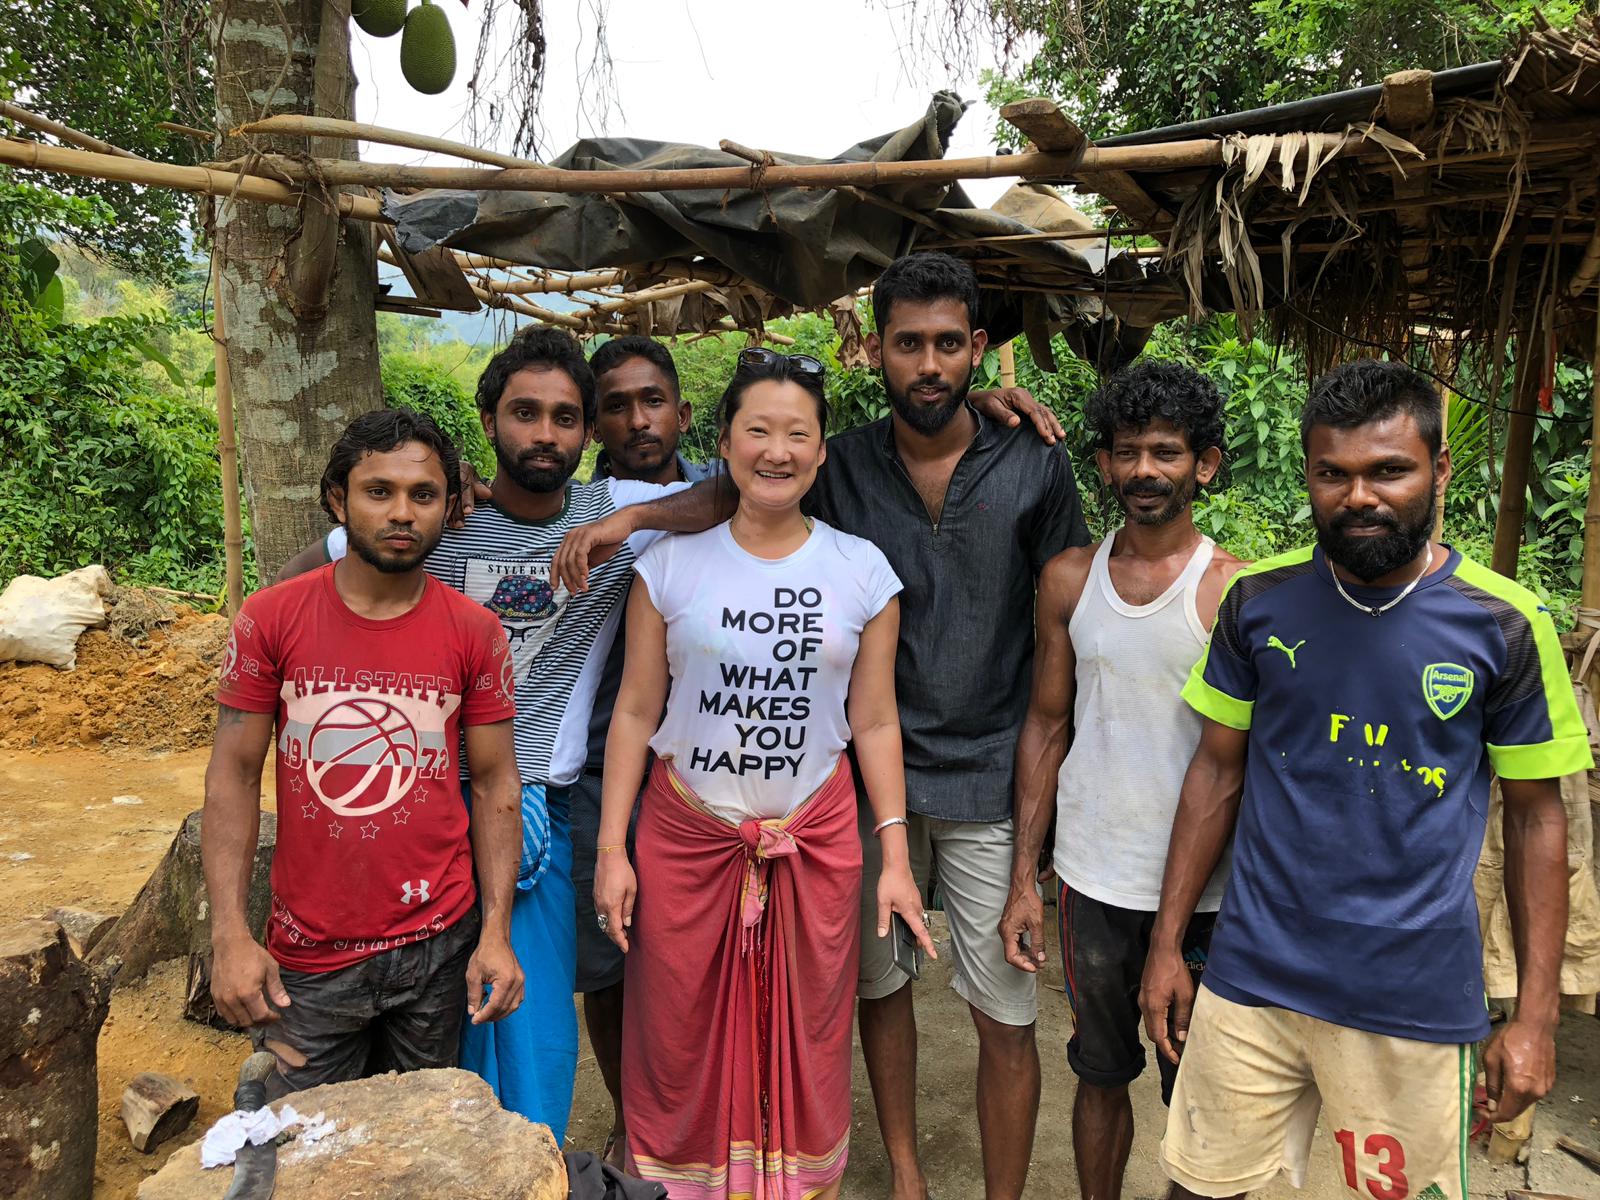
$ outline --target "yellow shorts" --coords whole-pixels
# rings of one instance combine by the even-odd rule
[[[1301,1188],[1320,1111],[1326,1114],[1326,1136],[1332,1139],[1336,1168],[1350,1195],[1365,1200],[1467,1200],[1467,1150],[1474,1072],[1472,1046],[1422,1042],[1339,1026],[1281,1008],[1243,1006],[1200,987],[1169,1111],[1160,1160],[1169,1177],[1198,1196],[1227,1197],[1261,1188],[1283,1171]]]

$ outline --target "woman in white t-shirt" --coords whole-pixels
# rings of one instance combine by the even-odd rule
[[[627,954],[623,1097],[629,1171],[695,1200],[743,1193],[783,1198],[836,1197],[846,1160],[851,1113],[851,1022],[857,965],[861,870],[855,782],[844,748],[852,741],[886,864],[876,899],[880,937],[898,913],[927,953],[933,953],[908,859],[901,739],[893,685],[900,583],[877,547],[804,516],[800,505],[826,455],[823,367],[816,359],[750,348],[722,398],[720,448],[740,501],[732,520],[702,533],[664,539],[640,557],[628,607],[626,667],[607,741],[595,897],[600,925]],[[640,800],[636,877],[624,843],[650,751],[657,756]]]

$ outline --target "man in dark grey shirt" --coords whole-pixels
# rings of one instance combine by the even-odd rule
[[[923,888],[936,870],[951,931],[954,989],[968,1001],[979,1036],[978,1111],[988,1200],[1018,1200],[1025,1184],[1041,1087],[1035,1039],[1036,977],[1007,964],[998,931],[1011,874],[1013,754],[1029,696],[1033,649],[1033,603],[1038,573],[1052,555],[1088,540],[1067,453],[1026,427],[998,425],[967,403],[972,377],[988,342],[976,325],[978,289],[970,268],[947,255],[926,252],[895,261],[873,287],[878,332],[867,337],[869,361],[882,371],[892,416],[833,438],[807,505],[825,523],[877,543],[904,584],[896,686],[904,739],[912,866]],[[877,841],[868,815],[863,818],[863,924],[858,988],[861,1037],[896,1197],[926,1196],[916,1137],[916,1027],[909,978],[894,962],[889,939],[876,937]],[[630,507],[568,536],[553,568],[569,586],[580,587],[590,554],[640,528],[698,531],[727,516],[728,486],[701,487],[658,502]]]

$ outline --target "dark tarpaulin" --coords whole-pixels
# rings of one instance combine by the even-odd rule
[[[941,237],[922,224],[844,190],[783,188],[767,192],[738,189],[632,193],[623,198],[600,194],[435,190],[406,195],[386,191],[383,206],[404,249],[415,253],[438,244],[544,268],[579,272],[680,260],[712,262],[799,309],[818,309],[871,283],[888,263],[920,243]],[[1093,290],[1104,278],[1086,256],[1063,240],[1017,243],[1012,259],[1074,281],[1082,295],[1011,294],[999,280],[985,279],[981,318],[993,341],[1008,340],[1028,327],[1032,339],[1048,329],[1063,329],[1076,350],[1106,368],[1133,356],[1149,332],[1142,319],[1126,323],[1103,309]],[[588,171],[749,166],[749,161],[717,149],[620,137],[581,140],[548,165]],[[773,152],[774,163],[797,164],[941,159],[965,106],[956,94],[939,91],[920,120],[898,131],[861,142],[829,160]],[[1036,232],[1033,227],[988,209],[976,209],[958,184],[911,181],[873,189],[874,194],[905,208],[936,216],[942,226],[967,237]],[[1131,260],[1113,260],[1112,278],[1141,273]]]

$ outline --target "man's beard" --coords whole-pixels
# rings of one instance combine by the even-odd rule
[[[913,402],[909,396],[909,389],[900,393],[890,384],[886,371],[884,377],[885,389],[894,411],[917,433],[927,436],[937,434],[947,426],[966,401],[974,374],[970,368],[965,378],[959,386],[951,390],[945,401],[929,405]],[[918,378],[910,387],[927,381],[923,378]],[[939,380],[940,386],[946,386]]]
[[[558,468],[532,466],[523,460],[532,456],[533,452],[527,452],[520,457],[513,457],[496,438],[493,445],[499,468],[514,482],[526,491],[534,493],[548,493],[557,491],[564,487],[581,462],[582,450],[571,456],[563,456],[558,448],[539,447],[539,455],[555,457],[564,464]]]
[[[363,532],[347,524],[346,531],[349,547],[365,562],[384,574],[404,574],[420,566],[441,540],[442,532],[429,539],[413,530],[382,529],[375,537],[368,539]],[[401,554],[386,548],[382,545],[383,538],[398,532],[407,533],[416,538],[412,551]]]
[[[1313,511],[1318,543],[1331,561],[1363,581],[1370,581],[1391,573],[1416,559],[1430,540],[1436,516],[1437,499],[1431,486],[1426,501],[1409,511],[1397,511],[1394,517],[1371,513],[1360,514],[1342,513],[1327,524]],[[1378,525],[1388,532],[1372,535],[1350,535],[1348,529]]]
[[[612,456],[614,465],[619,463],[628,471],[638,473],[657,470],[670,460],[673,455],[667,451],[664,441],[652,434],[631,439],[620,448],[620,453]]]
[[[1191,503],[1197,490],[1196,476],[1190,473],[1179,486],[1165,479],[1143,479],[1131,481],[1120,489],[1114,489],[1115,496],[1127,519],[1142,526],[1163,526],[1178,517]],[[1152,511],[1135,511],[1128,502],[1128,497],[1167,497],[1167,503],[1159,509]]]

